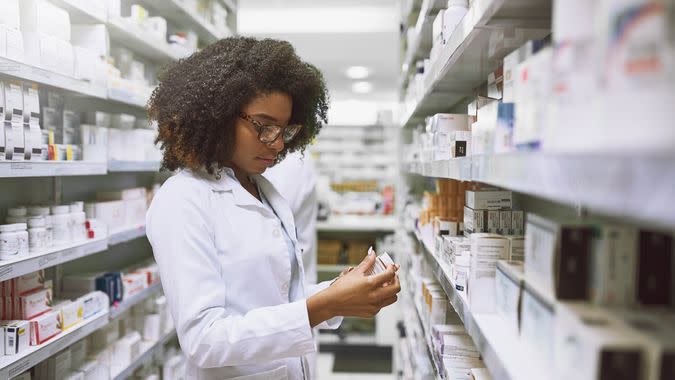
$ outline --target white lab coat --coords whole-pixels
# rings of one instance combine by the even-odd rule
[[[292,213],[287,203],[270,182],[261,176],[253,176],[263,194],[276,212],[276,216],[242,187],[236,179],[224,172],[220,179],[183,169],[167,181],[157,193],[147,214],[147,234],[160,270],[161,279],[183,352],[187,357],[186,378],[198,380],[223,380],[302,379],[307,370],[303,356],[316,351],[308,316],[305,298],[289,304],[288,298],[291,274],[288,252],[279,221],[285,226],[296,247],[296,258],[302,281],[304,277],[301,250],[298,245]],[[304,295],[311,295],[328,286],[328,281],[311,287],[304,287]],[[322,327],[335,328],[342,320],[338,318],[324,323]]]

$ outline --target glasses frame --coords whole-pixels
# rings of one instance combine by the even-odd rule
[[[254,119],[249,115],[243,112],[241,112],[239,116],[242,119],[252,124],[255,128],[258,133],[258,140],[265,144],[271,144],[275,142],[281,136],[284,143],[286,144],[291,142],[297,136],[298,132],[302,129],[302,125],[298,124],[291,124],[284,127],[279,126],[275,125],[266,125],[261,123]],[[270,128],[273,129],[273,134],[274,138],[270,139],[263,139],[263,133],[267,130],[268,132]],[[285,136],[285,132],[288,130],[294,131],[290,137]]]

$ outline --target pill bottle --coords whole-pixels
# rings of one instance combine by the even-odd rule
[[[13,224],[16,232],[18,233],[18,239],[19,243],[18,252],[18,256],[29,256],[29,238],[27,224],[25,223],[17,223]]]
[[[45,215],[44,218],[45,218],[46,238],[46,248],[51,248],[54,244],[53,239],[54,241],[53,234],[53,228],[52,215]]]
[[[88,231],[86,227],[86,216],[84,212],[80,211],[81,212],[76,212],[69,214],[71,215],[71,219],[73,223],[72,229],[73,235],[73,241],[85,241],[88,237]]]
[[[46,222],[44,216],[38,216],[36,217],[30,217],[28,221],[29,249],[31,254],[34,253],[43,251],[47,249],[47,235]]]
[[[7,225],[0,225],[0,260],[9,260],[17,257],[19,252],[19,234],[16,230],[14,223]]]
[[[80,201],[78,201],[70,204],[69,207],[71,213],[83,212],[84,210],[84,202]]]
[[[62,245],[70,243],[71,239],[70,225],[71,221],[71,217],[69,213],[58,214],[52,215],[52,223],[53,245]]]

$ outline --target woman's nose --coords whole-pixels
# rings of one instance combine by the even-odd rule
[[[278,138],[271,143],[267,145],[278,153],[282,151],[283,150],[285,145],[284,144],[283,137],[280,135]]]

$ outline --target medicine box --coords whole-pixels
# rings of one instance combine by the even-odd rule
[[[501,316],[507,323],[510,334],[514,337],[518,336],[520,327],[520,305],[524,283],[524,269],[522,263],[500,260],[497,265],[496,280],[496,290],[495,297],[497,314]]]
[[[477,233],[471,235],[471,255],[470,268],[468,280],[468,302],[472,312],[482,312],[491,313],[495,311],[495,283],[497,260],[504,260],[508,258],[509,241],[502,236],[494,234]]]
[[[603,310],[590,305],[566,303],[557,305],[555,324],[555,341],[554,348],[556,355],[555,372],[557,380],[570,379],[588,380],[603,379],[615,379],[619,380],[642,379],[646,345],[633,333]]]
[[[528,283],[526,279],[523,289],[522,297],[521,310],[520,336],[525,350],[524,354],[531,358],[529,362],[538,367],[544,370],[549,370],[554,366],[553,353],[555,312],[554,301],[540,293]]]
[[[83,307],[83,300],[77,299],[78,300],[64,302],[54,308],[59,312],[62,323],[62,328],[64,331],[69,329],[77,324],[82,321],[84,312]]]
[[[636,299],[638,232],[636,228],[610,225],[598,225],[593,227],[593,248],[591,262],[590,300],[597,305],[619,307],[631,307],[635,305]]]
[[[509,241],[509,251],[508,260],[520,262],[524,262],[525,258],[525,238],[522,236],[512,236],[505,236]]]
[[[123,300],[134,295],[138,294],[147,288],[148,284],[147,279],[147,275],[139,273],[130,273],[122,275]]]
[[[466,206],[475,210],[493,210],[512,209],[512,191],[492,190],[466,190]]]
[[[638,290],[637,295],[639,303],[643,305],[671,305],[672,301],[673,283],[674,278],[673,273],[673,239],[672,235],[647,230],[639,232],[638,275]]]
[[[43,269],[38,271],[23,275],[10,280],[11,287],[12,285],[11,295],[21,296],[32,292],[38,290],[45,288],[45,275]]]
[[[28,320],[34,318],[50,311],[51,311],[52,299],[52,288],[46,288],[44,289],[40,289],[19,297],[15,297],[15,302],[18,302],[19,307],[17,316],[23,320]]]
[[[552,220],[533,214],[528,214],[525,242],[525,275],[527,281],[538,288],[545,296],[559,300],[589,300],[590,274],[590,266],[592,246],[592,228],[587,224]]]
[[[486,218],[487,210],[476,210],[465,205],[464,210],[464,216],[463,221],[464,225],[463,232],[465,236],[469,236],[474,233],[486,232]]]
[[[2,321],[0,324],[0,328],[3,328],[5,332],[5,338],[4,342],[5,348],[5,355],[16,355],[26,350],[29,346],[29,335],[30,330],[28,321]]]
[[[40,345],[61,333],[62,329],[60,313],[57,311],[51,311],[30,320],[30,345],[33,346]]]

